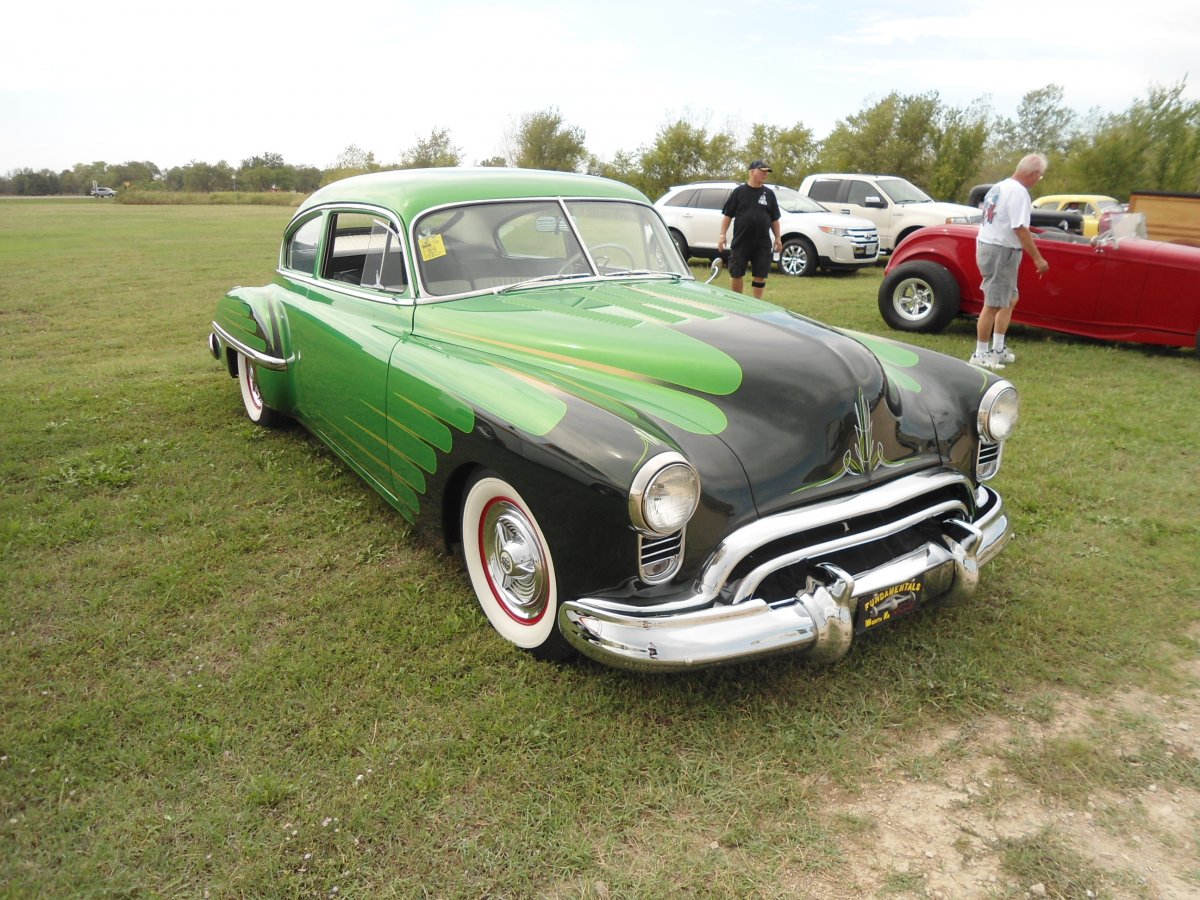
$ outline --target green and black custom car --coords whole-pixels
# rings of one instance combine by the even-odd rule
[[[349,178],[321,189],[302,204],[284,233],[276,276],[269,286],[233,289],[218,303],[208,349],[239,382],[245,410],[261,426],[296,420],[327,444],[420,531],[449,551],[460,548],[477,598],[493,627],[510,642],[546,659],[579,653],[624,669],[679,670],[792,651],[832,663],[862,634],[938,597],[971,595],[981,569],[1008,541],[1012,530],[1000,496],[988,486],[1017,417],[1017,391],[996,374],[921,348],[832,328],[790,311],[695,280],[654,208],[641,193],[615,181],[575,174],[485,168],[395,171]]]

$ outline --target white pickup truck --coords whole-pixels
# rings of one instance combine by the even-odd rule
[[[819,202],[830,211],[871,220],[878,227],[880,253],[890,254],[905,237],[922,227],[939,224],[977,224],[982,220],[979,209],[959,204],[936,201],[906,179],[897,176],[864,174],[816,174],[805,177],[798,191]]]

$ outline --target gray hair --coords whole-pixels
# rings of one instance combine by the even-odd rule
[[[1048,165],[1048,159],[1042,154],[1036,153],[1026,155],[1022,158],[1016,167],[1015,174],[1022,176],[1031,175],[1037,173],[1044,173]]]

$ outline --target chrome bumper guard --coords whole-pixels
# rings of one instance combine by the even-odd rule
[[[664,671],[707,667],[787,652],[800,653],[819,663],[834,663],[848,652],[854,633],[854,618],[861,597],[922,577],[927,597],[953,601],[971,596],[977,588],[980,567],[992,559],[1012,537],[1012,528],[999,494],[983,484],[975,488],[975,520],[961,503],[933,502],[925,509],[893,522],[805,548],[769,562],[726,585],[735,566],[757,548],[774,539],[833,522],[847,522],[855,516],[880,512],[950,486],[970,483],[956,470],[941,469],[916,475],[849,497],[836,499],[752,523],[727,538],[710,557],[691,590],[650,606],[638,606],[605,598],[582,598],[561,604],[557,622],[566,639],[583,654],[613,667],[646,671]],[[851,574],[820,558],[840,550],[887,536],[930,521],[941,522],[941,537],[866,571]],[[809,577],[792,598],[769,603],[752,595],[770,573],[803,562],[816,562],[820,577]]]

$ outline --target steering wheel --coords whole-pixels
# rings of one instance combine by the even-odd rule
[[[579,250],[569,255],[560,268],[553,275],[560,276],[566,274],[575,267],[577,261],[582,264],[585,260],[583,253]]]
[[[600,251],[609,250],[615,250],[623,254],[628,261],[629,265],[623,268],[631,270],[637,267],[634,255],[630,249],[621,243],[613,242],[607,242],[588,247],[599,268],[617,268],[609,266],[611,256],[601,256]]]

